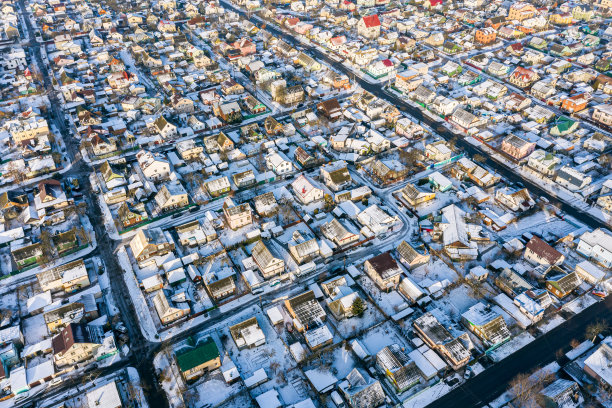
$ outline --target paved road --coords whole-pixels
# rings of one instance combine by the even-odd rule
[[[584,340],[586,328],[592,321],[605,320],[612,326],[612,297],[610,296],[604,300],[591,306],[554,329],[538,338],[509,357],[490,367],[478,375],[470,379],[464,384],[432,403],[427,407],[461,408],[480,407],[495,398],[507,389],[507,385],[517,374],[531,371],[536,368],[541,367],[555,360],[557,351],[561,349],[566,351],[572,339]]]
[[[307,50],[318,59],[323,61],[334,69],[351,77],[364,89],[378,97],[388,101],[414,118],[417,122],[426,124],[446,140],[454,139],[457,146],[472,156],[478,154],[486,158],[486,164],[495,169],[499,175],[503,176],[507,180],[514,183],[521,182],[533,193],[538,196],[544,196],[552,203],[557,205],[569,215],[593,228],[603,227],[608,228],[607,224],[587,213],[581,211],[552,195],[530,179],[522,177],[504,164],[493,159],[488,153],[473,145],[438,122],[424,115],[420,109],[408,103],[397,96],[384,91],[382,84],[374,84],[355,76],[351,69],[334,60],[314,46],[302,43],[295,37],[268,24],[265,29],[288,43]],[[248,18],[246,13],[225,0],[219,2],[226,8],[231,9]],[[248,19],[255,24],[259,24],[262,20],[257,17],[252,17]]]

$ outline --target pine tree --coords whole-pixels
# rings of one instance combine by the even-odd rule
[[[365,308],[363,300],[359,297],[356,297],[352,304],[352,312],[354,316],[358,316],[360,317],[363,315]]]

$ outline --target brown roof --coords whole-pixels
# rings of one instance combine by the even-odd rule
[[[545,242],[536,236],[535,236],[527,243],[527,249],[528,249],[547,261],[551,265],[555,264],[563,255]]]
[[[401,272],[397,263],[391,256],[389,252],[385,252],[370,259],[368,261],[375,271],[384,279],[388,279],[388,278],[397,274],[396,272]]]
[[[41,181],[38,185],[39,190],[40,194],[40,199],[44,202],[47,195],[51,196],[55,199],[62,191],[61,184],[58,180],[52,179]]]
[[[90,342],[89,334],[86,329],[87,325],[83,324],[72,323],[67,326],[56,336],[52,340],[53,353],[57,354],[65,352],[71,348],[74,343],[85,343]]]

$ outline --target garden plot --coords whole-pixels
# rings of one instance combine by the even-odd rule
[[[412,350],[408,345],[407,341],[393,325],[391,322],[387,321],[382,324],[366,332],[360,340],[364,345],[369,353],[374,356],[377,353],[383,348],[392,344],[397,344],[406,349],[406,354]]]
[[[373,304],[371,304],[368,300],[364,299],[364,304],[366,305],[366,309],[361,317],[356,317],[346,318],[339,321],[334,318],[330,313],[328,317],[333,323],[341,337],[345,339],[355,336],[359,332],[375,325],[383,321],[384,317]]]
[[[381,308],[383,312],[389,316],[393,315],[409,307],[405,299],[395,290],[388,292],[382,292],[368,276],[364,275],[358,279],[358,281],[363,290],[370,296],[377,306]]]

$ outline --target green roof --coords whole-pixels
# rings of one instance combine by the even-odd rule
[[[219,357],[220,354],[215,342],[211,337],[209,337],[195,346],[184,351],[180,351],[176,354],[177,362],[182,372],[188,371],[200,365]]]
[[[562,132],[568,131],[575,123],[576,122],[572,120],[565,116],[561,116],[557,121],[556,125],[559,131]]]

